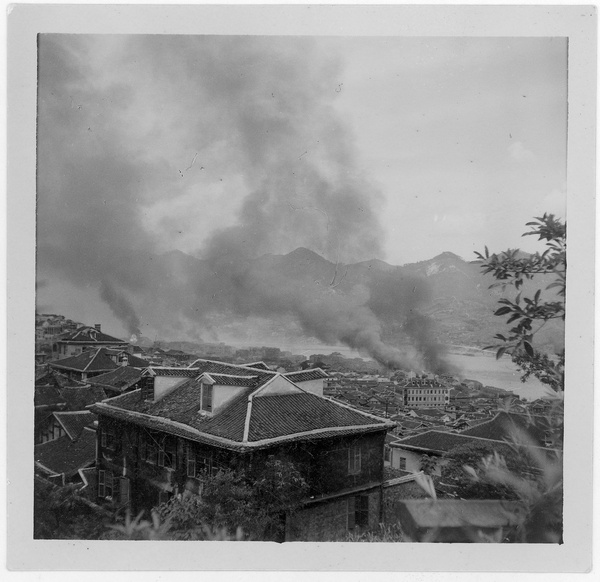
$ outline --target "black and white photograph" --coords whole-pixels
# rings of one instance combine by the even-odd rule
[[[571,216],[571,100],[572,48],[568,34],[361,34],[345,32],[285,34],[41,31],[35,34],[35,289],[28,333],[33,386],[19,388],[29,395],[31,480],[32,540],[130,542],[277,542],[280,548],[298,542],[364,544],[509,544],[562,548],[569,516],[563,481],[570,427],[564,410],[582,397],[572,370],[565,326],[570,320]]]

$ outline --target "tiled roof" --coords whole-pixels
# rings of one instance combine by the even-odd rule
[[[148,360],[135,356],[131,354],[128,354],[128,366],[131,367],[142,368],[146,368],[150,366],[150,362]]]
[[[413,379],[404,384],[403,387],[414,388],[449,388],[445,385],[433,380],[415,380]]]
[[[242,366],[246,367],[259,369],[266,370],[270,370],[269,366],[260,360],[259,362],[255,362],[242,364]]]
[[[89,379],[89,383],[93,385],[97,385],[115,390],[123,391],[134,385],[141,377],[142,373],[139,369],[129,366],[120,366],[116,369],[101,375],[95,376]]]
[[[429,431],[397,441],[390,446],[410,449],[427,450],[434,453],[441,454],[449,451],[455,447],[466,444],[477,442],[489,442],[501,448],[508,446],[504,443],[499,441],[491,441],[488,439],[480,439],[467,436],[462,433],[452,433],[434,430]]]
[[[238,376],[221,374],[209,373],[208,376],[214,380],[217,385],[222,385],[244,387],[255,387],[257,383],[259,376]]]
[[[86,407],[90,405],[108,398],[103,388],[96,386],[82,386],[80,387],[69,387],[60,389],[60,393],[62,397],[67,403],[68,409],[72,411],[77,411],[86,409]]]
[[[51,368],[42,376],[36,378],[35,385],[38,386],[53,386],[59,388],[71,386],[80,386],[86,384],[84,383],[70,378],[56,370]]]
[[[330,377],[320,368],[313,368],[315,369],[310,369],[294,372],[285,373],[284,376],[288,378],[294,382],[304,382],[312,380],[324,379]]]
[[[447,415],[448,414],[444,411],[439,409],[433,408],[422,408],[424,409],[419,409],[419,414],[421,415],[439,418]]]
[[[255,441],[275,438],[292,434],[337,427],[351,427],[378,424],[382,422],[349,408],[340,405],[311,393],[295,393],[253,398],[248,436],[248,441]]]
[[[91,427],[97,419],[97,415],[85,410],[86,411],[64,412],[55,412],[54,415],[57,421],[60,423],[71,440],[77,440],[85,427]]]
[[[149,366],[149,369],[151,369],[153,375],[158,376],[165,376],[194,378],[199,375],[198,369],[166,367],[158,366]]]
[[[82,372],[109,371],[114,369],[118,366],[107,354],[104,348],[87,350],[77,355],[48,363],[53,368],[72,370]]]
[[[122,365],[121,358],[126,355],[128,360],[128,365],[132,367],[141,368],[146,368],[151,365],[148,360],[135,356],[131,354],[127,351],[123,349],[119,349],[103,348],[105,354],[111,357],[118,365]]]
[[[41,406],[53,406],[66,405],[66,400],[61,395],[58,389],[54,386],[36,386],[34,394],[34,403],[36,407]]]
[[[122,344],[126,344],[127,342],[104,333],[94,328],[95,327],[84,326],[61,338],[60,342],[79,343],[93,343]]]
[[[96,434],[94,430],[84,429],[79,439],[73,441],[66,435],[57,439],[41,444],[35,445],[34,449],[35,461],[40,464],[45,468],[57,474],[64,473],[67,478],[75,474],[79,469],[87,467],[95,462],[96,450]]]
[[[231,364],[223,362],[203,359],[197,359],[187,368],[198,370],[199,374],[206,372],[210,373],[236,375],[257,375],[257,368],[248,368],[247,366]],[[264,369],[263,374],[275,375],[276,372],[265,370]]]
[[[549,430],[548,423],[545,417],[530,417],[526,415],[512,414],[504,412],[500,412],[495,417],[488,421],[479,424],[461,432],[461,434],[471,436],[496,440],[510,440],[515,429],[525,432],[534,441],[537,446],[543,446],[546,430]]]
[[[424,423],[418,420],[411,420],[402,418],[397,420],[398,424],[403,428],[408,429],[414,429],[419,428],[425,425]],[[431,426],[427,423],[426,426]]]
[[[363,413],[300,389],[282,379],[287,387],[288,383],[292,392],[260,393],[263,386],[266,391],[271,380],[276,378],[276,374],[258,372],[254,369],[253,379],[249,374],[248,380],[239,379],[246,383],[250,380],[251,386],[241,390],[228,404],[211,416],[200,414],[200,378],[189,379],[178,386],[157,402],[149,402],[141,399],[140,390],[121,395],[94,407],[95,412],[124,419],[202,441],[217,440],[219,444],[236,448],[251,446],[268,446],[270,439],[291,440],[299,438],[321,438],[331,435],[351,434],[376,430],[386,430],[393,426],[391,422]],[[211,377],[220,376],[209,371]],[[232,368],[239,373],[242,368]],[[212,368],[212,364],[204,367]]]

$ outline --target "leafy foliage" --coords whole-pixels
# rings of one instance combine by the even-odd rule
[[[280,539],[284,534],[284,514],[292,512],[300,500],[306,496],[308,489],[307,483],[291,462],[269,457],[256,477],[250,479],[244,471],[227,469],[205,479],[201,496],[175,497],[156,508],[157,515],[170,524],[171,532],[176,539],[206,539],[207,532],[223,532],[229,537],[241,536],[245,539]]]
[[[456,493],[463,499],[516,499],[517,495],[511,488],[503,484],[497,484],[486,481],[482,477],[487,460],[498,456],[494,444],[483,441],[476,444],[472,443],[455,447],[443,455],[449,462],[442,467],[442,473],[441,477],[444,482],[456,486]],[[516,452],[500,458],[508,470],[521,473],[524,460],[522,456]]]
[[[432,475],[435,470],[437,465],[437,461],[435,457],[429,455],[423,454],[420,460],[420,471],[427,475]]]
[[[40,478],[36,477],[34,481],[34,539],[98,539],[105,528],[103,519],[99,519],[99,515],[91,507],[79,494],[79,487],[72,484],[64,486],[55,485]]]
[[[498,303],[502,305],[494,313],[498,316],[508,316],[507,324],[512,326],[507,336],[499,333],[494,337],[503,343],[488,347],[497,349],[497,359],[506,352],[523,372],[522,381],[533,375],[556,391],[562,391],[564,387],[564,349],[554,359],[534,348],[534,337],[550,320],[565,320],[566,270],[566,224],[550,214],[545,214],[526,224],[532,228],[522,236],[537,236],[539,241],[545,241],[547,249],[542,253],[525,256],[516,249],[510,249],[499,254],[490,254],[486,246],[484,254],[476,252],[484,274],[490,274],[498,281],[491,286],[512,287],[518,292],[513,300],[500,299]],[[543,297],[543,290],[538,288],[532,296],[523,295],[523,285],[526,280],[531,280],[542,274],[551,274],[554,278],[553,282],[546,286],[545,290],[555,289],[553,293],[556,297],[550,300]]]
[[[233,537],[224,529],[212,529],[205,524],[197,525],[187,532],[187,537],[181,537],[181,533],[173,528],[173,521],[169,519],[163,520],[157,511],[151,511],[151,521],[142,519],[145,512],[140,512],[133,520],[128,510],[123,523],[109,525],[110,531],[102,538],[116,540],[150,540],[154,541],[161,540],[180,540],[184,539],[214,541],[240,541],[244,538],[240,527]]]

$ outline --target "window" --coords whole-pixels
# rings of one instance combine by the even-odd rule
[[[212,412],[212,396],[213,386],[211,385],[202,383],[201,394],[201,410],[208,412]]]
[[[197,472],[207,475],[211,475],[213,471],[213,459],[211,453],[207,453],[197,456]]]
[[[386,462],[390,462],[391,453],[391,449],[389,447],[385,446],[384,449],[384,459]]]
[[[115,431],[114,427],[109,425],[105,425],[101,431],[101,444],[102,448],[113,450],[115,449]]]
[[[152,464],[158,464],[159,460],[159,443],[156,436],[151,434],[145,434],[142,443],[142,447],[140,457],[145,461]]]
[[[406,458],[404,457],[399,457],[399,469],[402,470],[406,470]]]
[[[347,529],[352,531],[356,527],[364,527],[368,526],[368,505],[369,499],[367,495],[361,495],[347,498]]]
[[[146,376],[141,378],[138,385],[140,389],[142,399],[147,400],[154,400],[154,377],[150,376]]]
[[[368,527],[369,502],[369,497],[366,495],[362,495],[355,498],[355,525],[359,527]]]
[[[360,447],[351,447],[348,451],[348,474],[351,475],[359,474],[361,470],[361,451]]]
[[[98,497],[104,497],[105,495],[105,471],[103,470],[99,470],[98,473]]]
[[[355,497],[351,497],[347,499],[347,530],[351,530],[355,528],[356,520],[356,508]]]
[[[111,471],[99,470],[98,473],[98,497],[104,498],[107,497],[112,497],[113,493],[113,474]]]
[[[173,468],[175,467],[176,457],[176,443],[171,437],[165,437],[158,443],[157,450],[157,463],[160,467]]]
[[[130,500],[130,479],[126,477],[120,477],[120,502],[123,504],[128,504]]]
[[[186,449],[187,467],[187,477],[196,477],[196,460],[195,451],[191,443],[187,443]]]

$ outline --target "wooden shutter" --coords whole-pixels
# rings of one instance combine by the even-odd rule
[[[130,500],[130,479],[126,477],[120,477],[120,502],[123,504],[128,504]]]
[[[105,497],[105,471],[103,470],[99,470],[98,473],[98,497]]]
[[[355,528],[356,520],[356,508],[355,497],[349,497],[347,500],[347,530],[351,530]]]
[[[368,527],[369,503],[369,499],[368,495],[362,495],[355,498],[356,510],[356,525],[360,527]]]

